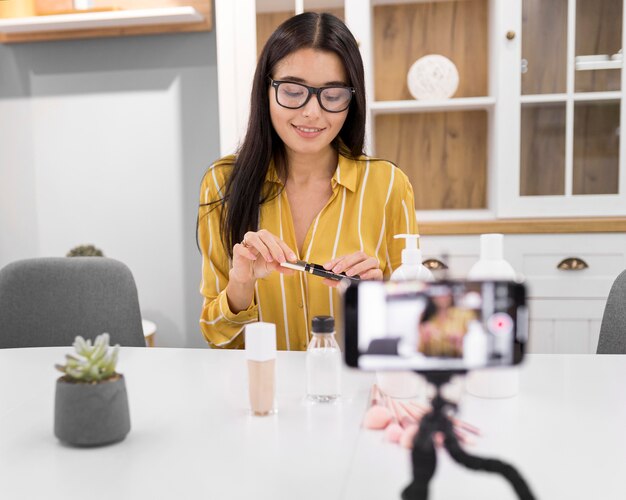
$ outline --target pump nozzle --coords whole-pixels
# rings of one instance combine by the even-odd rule
[[[420,236],[419,234],[397,234],[393,236],[395,239],[404,238],[405,240],[405,248],[402,252],[402,263],[410,265],[421,265],[421,252],[418,243]]]
[[[393,236],[395,239],[404,238],[406,242],[405,249],[418,249],[418,241],[421,235],[417,234],[397,234]]]

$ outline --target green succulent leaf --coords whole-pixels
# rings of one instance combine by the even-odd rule
[[[110,337],[108,333],[104,333],[96,337],[93,343],[89,339],[85,340],[82,336],[77,336],[74,341],[73,346],[77,355],[66,354],[66,365],[55,365],[56,369],[63,372],[69,377],[77,381],[94,382],[100,381],[108,378],[116,374],[115,370],[118,358],[119,345],[109,346]]]

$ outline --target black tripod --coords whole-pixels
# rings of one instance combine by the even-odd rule
[[[428,496],[428,486],[436,467],[436,454],[432,438],[435,432],[442,432],[444,436],[444,446],[454,460],[469,469],[496,473],[500,474],[509,481],[521,500],[535,500],[528,485],[515,468],[511,465],[496,459],[483,458],[467,454],[461,447],[454,432],[453,425],[447,414],[449,409],[455,409],[456,405],[444,399],[441,394],[441,387],[449,381],[454,372],[430,372],[424,374],[427,380],[436,387],[436,394],[432,401],[432,410],[423,417],[420,423],[419,430],[414,440],[412,454],[413,480],[402,493],[402,500],[426,500]]]

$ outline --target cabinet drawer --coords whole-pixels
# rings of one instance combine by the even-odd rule
[[[601,322],[605,304],[605,299],[531,299],[528,301],[530,318],[529,325],[529,337],[528,352],[533,353],[588,354],[596,352]]]
[[[527,352],[543,354],[594,354],[597,349],[601,320],[530,320],[529,342]]]
[[[426,236],[421,238],[420,245],[424,260],[429,259],[436,259],[441,261],[448,266],[448,275],[452,278],[465,278],[469,270],[479,257],[480,249],[478,236]]]
[[[614,280],[626,267],[626,236],[619,234],[578,234],[574,235],[546,235],[514,236],[508,241],[513,248],[509,249],[513,255],[515,269],[525,277],[529,286],[529,296],[533,298],[581,298],[606,299]],[[581,270],[562,270],[558,268],[560,262],[569,257],[574,257],[584,260],[589,267]]]
[[[570,320],[601,320],[606,302],[606,299],[536,299],[530,298],[528,301],[530,320],[553,320],[557,319]]]

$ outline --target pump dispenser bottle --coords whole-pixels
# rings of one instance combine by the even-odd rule
[[[401,265],[391,274],[390,281],[407,281],[411,280],[434,281],[434,278],[430,270],[423,266],[421,250],[418,248],[419,234],[396,234],[394,238],[404,238],[406,243],[401,255]],[[414,398],[423,395],[425,391],[425,383],[422,377],[411,371],[381,371],[376,373],[378,385],[385,394],[395,398]]]
[[[515,366],[484,369],[477,369],[470,372],[467,377],[466,386],[467,392],[475,396],[486,398],[506,398],[514,396],[519,392],[519,368]],[[503,258],[503,234],[482,234],[480,238],[480,258],[473,266],[468,273],[468,278],[472,280],[515,280],[516,276],[515,269]]]
[[[419,234],[398,234],[393,237],[397,239],[401,238],[405,238],[405,249],[402,250],[401,259],[401,266],[396,269],[390,277],[391,281],[404,281],[411,280],[434,281],[434,278],[430,270],[425,267],[422,263],[422,255],[421,251],[418,247],[418,243],[420,236]]]

